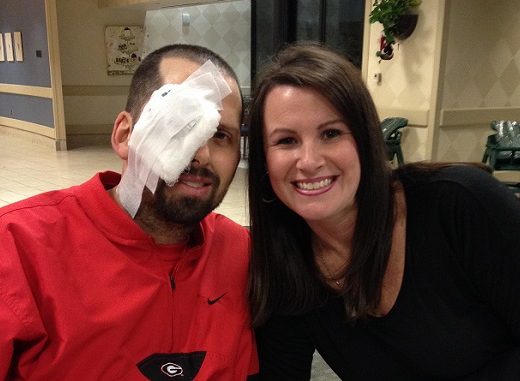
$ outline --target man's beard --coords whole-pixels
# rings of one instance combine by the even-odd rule
[[[160,180],[155,193],[154,200],[154,208],[156,216],[167,222],[173,223],[190,225],[198,223],[221,203],[224,195],[216,195],[220,184],[220,179],[209,170],[204,168],[188,172],[193,175],[212,179],[212,189],[209,197],[203,199],[192,197],[187,197],[175,198],[175,195],[169,195],[169,188],[164,181]]]

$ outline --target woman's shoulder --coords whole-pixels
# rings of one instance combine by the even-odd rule
[[[432,181],[448,181],[458,183],[462,185],[480,184],[483,182],[497,182],[489,171],[479,166],[467,164],[452,164],[439,168]]]
[[[492,214],[497,210],[508,210],[517,212],[520,207],[519,201],[508,187],[499,181],[488,171],[482,165],[454,164],[431,165],[427,167],[423,165],[416,167],[412,166],[397,171],[397,177],[404,187],[408,204],[415,201],[422,207],[454,207],[463,204],[465,209],[472,209],[476,208]]]
[[[424,164],[420,163],[405,165],[395,171],[396,177],[406,188],[417,187],[439,187],[445,184],[449,184],[458,188],[470,190],[500,185],[499,183],[484,166],[460,163],[447,164],[441,163]]]

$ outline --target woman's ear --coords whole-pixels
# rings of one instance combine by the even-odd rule
[[[121,111],[118,115],[115,121],[111,137],[111,143],[114,150],[122,160],[128,160],[128,146],[131,133],[133,120],[130,113],[126,111]]]

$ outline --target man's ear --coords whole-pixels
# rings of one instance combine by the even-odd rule
[[[128,160],[128,146],[132,128],[133,124],[132,117],[130,113],[126,111],[121,111],[118,115],[114,123],[111,138],[111,143],[114,150],[122,160]]]

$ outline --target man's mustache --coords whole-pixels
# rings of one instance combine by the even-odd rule
[[[210,170],[207,168],[194,168],[190,166],[189,165],[181,174],[181,175],[185,174],[198,177],[210,179],[214,184],[218,184],[219,182],[219,177]]]

